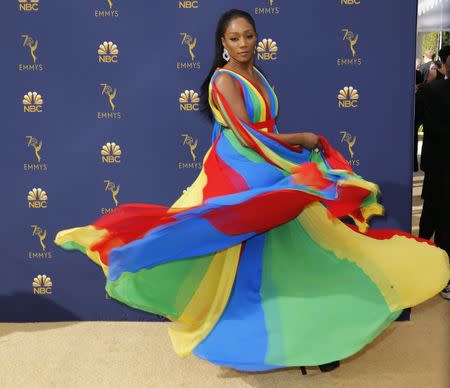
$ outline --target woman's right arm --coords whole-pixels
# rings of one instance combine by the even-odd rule
[[[237,81],[230,75],[226,73],[222,73],[216,76],[214,81],[216,86],[219,91],[224,97],[233,112],[235,116],[244,121],[249,123],[250,121],[244,101],[242,97],[240,89]]]

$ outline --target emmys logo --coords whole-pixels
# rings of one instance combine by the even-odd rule
[[[192,160],[192,162],[179,162],[178,164],[178,168],[179,170],[184,169],[201,169],[202,167],[202,163],[200,162],[196,162],[197,158],[195,151],[197,147],[198,143],[198,139],[194,139],[190,135],[186,134],[182,134],[181,136],[183,137],[183,141],[182,145],[185,146],[189,149],[189,153],[190,157]]]
[[[28,194],[27,198],[28,202],[28,208],[32,208],[36,209],[43,208],[47,208],[47,203],[48,197],[45,191],[40,188],[33,188]]]
[[[51,278],[44,274],[42,275],[38,275],[34,278],[32,283],[33,289],[33,294],[45,295],[46,294],[52,294],[52,288],[53,284]]]
[[[31,136],[26,136],[26,137],[28,141],[28,147],[30,147],[34,148],[34,153],[39,164],[40,160],[41,162],[41,157],[39,153],[42,147],[42,140],[40,141],[37,139]]]
[[[101,0],[104,4],[107,9],[108,10],[102,10],[96,9],[94,12],[94,16],[97,17],[113,17],[111,18],[119,17],[119,12],[117,9],[113,9],[114,7],[113,0]],[[115,0],[114,0],[114,4],[115,2]]]
[[[197,38],[192,37],[192,36],[185,32],[179,33],[182,37],[181,42],[181,46],[187,47],[186,48],[190,57],[190,61],[181,62],[177,62],[177,69],[200,69],[200,61],[195,61],[196,57],[194,50],[197,44]]]
[[[344,34],[342,40],[346,41],[352,56],[351,58],[337,58],[337,65],[361,65],[363,59],[356,57],[357,52],[356,51],[356,44],[358,43],[359,35],[353,32],[346,28],[345,28],[340,31]]]
[[[263,0],[264,3],[268,5],[269,6],[255,7],[254,9],[254,13],[260,15],[266,15],[279,14],[280,12],[280,7],[274,5],[275,2],[278,2],[278,0]]]
[[[39,10],[39,1],[41,0],[18,0],[19,8],[20,11],[30,12]]]
[[[101,88],[101,94],[107,98],[107,101],[110,108],[112,112],[97,112],[97,118],[100,119],[121,119],[121,112],[117,112],[116,110],[116,106],[114,102],[115,99],[117,95],[117,89],[113,88],[109,85],[105,83],[101,83],[103,84],[100,84]]]
[[[118,55],[119,51],[117,45],[110,41],[108,42],[106,42],[106,41],[99,45],[98,54],[99,54],[98,58],[98,62],[101,63],[117,63],[118,61]]]
[[[42,140],[38,140],[38,139],[30,135],[25,137],[26,138],[27,146],[28,148],[32,148],[34,152],[33,153],[37,161],[37,163],[28,163],[24,164],[24,171],[37,171],[35,170],[46,171],[47,169],[47,164],[43,163],[40,163],[42,158],[41,153],[40,154],[42,147]]]
[[[23,98],[24,112],[29,112],[34,113],[38,112],[41,113],[43,110],[43,100],[41,96],[37,92],[33,92],[29,91]]]
[[[356,143],[356,136],[352,136],[350,132],[344,131],[340,131],[341,136],[342,135],[341,139],[341,143],[343,143],[347,145],[347,149],[350,157],[351,158],[346,160],[352,167],[356,167],[360,165],[360,161],[359,159],[355,159],[355,153],[353,149]]]
[[[46,259],[50,259],[52,258],[52,254],[49,250],[48,252],[46,245],[44,241],[47,235],[47,231],[38,225],[31,225],[32,231],[32,236],[36,237],[38,239],[41,249],[40,251],[29,251],[28,254],[28,258],[31,259],[39,259],[41,258]]]
[[[340,4],[343,5],[358,5],[360,4],[360,0],[340,0]]]
[[[195,9],[199,7],[199,1],[197,0],[192,0],[194,1],[188,0],[182,0],[184,1],[179,0],[178,3],[178,8],[187,9]]]
[[[192,90],[185,90],[185,91],[181,93],[179,100],[180,104],[180,111],[198,111],[199,109],[199,104],[198,104],[200,100],[198,93],[197,93]]]
[[[257,59],[264,60],[276,60],[277,58],[278,47],[276,42],[269,38],[269,39],[264,38],[262,41],[258,42],[256,50],[257,50]]]
[[[111,164],[120,163],[121,161],[121,156],[122,152],[120,148],[120,146],[113,142],[112,143],[108,142],[106,144],[102,146],[101,153],[101,159],[103,163]]]
[[[36,55],[36,51],[38,47],[38,41],[33,39],[33,38],[28,35],[20,35],[23,39],[23,47],[25,47],[29,53],[33,62],[32,64],[19,64],[19,71],[42,71],[43,69],[43,65],[38,63],[36,63],[38,59]]]
[[[34,41],[33,38],[27,35],[22,35],[22,38],[24,38],[24,41],[23,46],[29,48],[31,57],[32,57],[34,63],[36,63],[37,59],[35,52],[37,50],[38,44],[38,40]]]
[[[116,185],[113,181],[108,180],[104,180],[105,187],[105,191],[109,191],[111,194],[115,207],[117,207],[119,203],[117,197],[118,194],[120,190],[120,185]],[[115,208],[102,208],[101,211],[102,214],[106,214],[111,212],[115,210]]]
[[[358,103],[359,97],[358,91],[351,86],[349,87],[345,86],[344,88],[339,91],[338,98],[338,107],[341,108],[354,108],[358,107]]]

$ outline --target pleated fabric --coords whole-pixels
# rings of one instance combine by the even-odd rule
[[[322,137],[323,151],[311,151],[276,139],[278,107],[277,96],[265,77],[254,67],[270,95],[270,101],[266,101],[257,86],[243,75],[225,68],[216,68],[209,86],[209,102],[215,118],[211,146],[203,159],[203,168],[189,189],[170,207],[138,203],[124,204],[88,225],[59,231],[54,241],[64,249],[81,251],[102,268],[106,277],[106,290],[111,297],[137,309],[161,315],[171,320],[169,332],[174,349],[181,357],[192,354],[216,364],[240,370],[259,371],[301,365],[318,365],[351,356],[369,343],[396,319],[404,308],[414,306],[434,296],[446,285],[450,277],[449,259],[446,253],[429,241],[416,238],[402,231],[370,229],[368,221],[372,215],[383,215],[383,207],[378,203],[379,187],[355,173],[342,156]],[[237,80],[251,122],[238,119],[215,84],[215,78],[224,72]],[[340,221],[344,217],[352,217],[354,226]]]

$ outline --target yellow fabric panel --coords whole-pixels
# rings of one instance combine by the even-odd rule
[[[241,248],[241,244],[236,245],[216,253],[202,282],[181,316],[169,329],[169,333],[174,348],[177,354],[181,356],[188,356],[192,351],[209,333],[213,329],[223,312],[227,304],[234,282],[239,261]]]
[[[377,203],[374,203],[366,207],[362,208],[361,209],[361,214],[364,219],[363,223],[351,215],[350,216],[354,221],[360,232],[365,233],[369,227],[368,221],[372,216],[379,215],[379,216],[384,215],[384,208],[381,204]]]
[[[108,267],[104,265],[100,259],[100,254],[96,251],[92,251],[87,248],[101,239],[109,233],[106,229],[97,229],[91,225],[87,225],[89,226],[77,227],[63,230],[57,233],[55,237],[54,242],[58,245],[62,245],[66,243],[75,243],[85,248],[87,256],[95,263],[102,267],[105,277],[108,273]]]
[[[326,208],[321,203],[314,203],[305,209],[297,218],[312,238],[323,248],[332,252],[340,259],[347,259],[359,266],[372,280],[380,290],[392,312],[416,305],[432,297],[445,287],[450,277],[450,268],[448,256],[444,250],[435,247],[403,236],[395,236],[389,239],[379,240],[355,232],[338,219],[328,217]]]
[[[238,264],[241,247],[240,244],[216,253],[206,273],[193,297],[178,320],[171,323],[168,330],[175,351],[181,356],[187,356],[206,337],[216,324],[227,304],[233,286]],[[182,195],[171,207],[173,209],[200,205],[203,200],[203,189],[207,183],[207,177],[202,168],[198,176],[187,192]],[[210,148],[204,159],[206,160],[211,150]]]
[[[203,200],[203,189],[207,183],[207,177],[204,171],[203,167],[196,179],[191,185],[187,192],[182,195],[172,204],[171,208],[182,208],[187,207],[196,206],[201,204]],[[211,151],[211,146],[203,159],[203,166]]]

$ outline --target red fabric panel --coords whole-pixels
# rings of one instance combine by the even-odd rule
[[[307,162],[296,166],[291,171],[293,174],[292,178],[296,184],[307,186],[317,190],[323,190],[332,184],[333,182],[326,178],[322,171],[320,171],[316,163],[311,162]]]
[[[398,230],[382,229],[370,229],[365,233],[361,233],[356,226],[349,224],[345,223],[348,227],[357,232],[368,236],[372,238],[380,240],[389,239],[397,235],[402,236],[413,239],[419,242],[423,242],[427,243],[432,246],[437,246],[432,242],[422,238],[416,237],[406,232]]]
[[[173,217],[167,214],[168,207],[137,203],[135,204],[124,204],[117,207],[114,211],[103,216],[96,220],[92,225],[98,229],[107,229],[109,233],[102,239],[91,246],[90,249],[99,252],[102,262],[107,265],[108,261],[108,252],[112,249],[143,237],[147,232],[155,227],[176,221]]]
[[[362,216],[358,217],[360,214],[360,207],[363,200],[370,194],[369,190],[363,188],[352,186],[341,186],[337,187],[339,200],[323,200],[322,202],[326,204],[329,211],[335,216],[339,218],[351,214],[352,216],[356,216],[357,220],[363,221]],[[356,211],[356,214],[353,213]]]
[[[323,136],[319,136],[320,141],[323,147],[323,153],[326,160],[332,169],[339,169],[348,171],[354,173],[351,167],[343,156],[329,144],[329,143]]]
[[[207,183],[203,190],[203,200],[213,197],[244,191],[250,188],[242,176],[234,170],[227,164],[224,161],[217,153],[216,148],[218,138],[214,144],[212,149],[207,159],[204,164],[204,171],[207,177]]]
[[[252,232],[260,233],[279,225],[287,222],[295,217],[309,204],[320,199],[316,196],[295,190],[280,190],[272,192],[261,194],[237,205],[227,206],[212,210],[203,216],[206,219],[216,228],[224,234],[233,235],[237,235]]]

